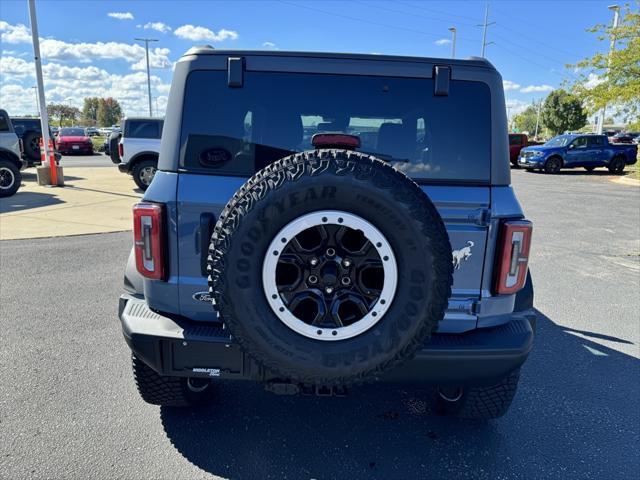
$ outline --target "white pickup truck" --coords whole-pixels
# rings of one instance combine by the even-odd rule
[[[160,141],[164,122],[163,118],[141,117],[125,118],[122,127],[122,136],[118,145],[118,154],[120,161],[118,165],[119,171],[132,175],[135,183],[143,191],[147,189],[154,177],[157,167],[160,148]]]

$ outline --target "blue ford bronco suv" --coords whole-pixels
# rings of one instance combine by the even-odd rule
[[[368,382],[418,382],[432,385],[435,412],[469,418],[494,418],[505,414],[516,392],[520,368],[532,348],[535,323],[532,282],[527,269],[532,226],[526,219],[511,187],[506,115],[501,75],[484,59],[457,60],[370,55],[215,50],[209,46],[190,49],[177,63],[171,87],[156,176],[134,210],[134,243],[126,270],[119,311],[124,337],[132,352],[134,377],[141,396],[148,403],[171,406],[193,406],[206,403],[225,380],[255,380],[276,394],[344,394],[348,389]]]

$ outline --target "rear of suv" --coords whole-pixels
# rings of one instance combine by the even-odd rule
[[[458,60],[343,54],[231,51],[201,47],[189,50],[175,66],[157,173],[142,202],[134,207],[134,243],[125,274],[125,294],[120,297],[119,313],[124,336],[133,354],[134,377],[143,400],[157,405],[191,406],[209,401],[218,380],[249,379],[261,382],[274,393],[339,394],[366,382],[418,382],[433,385],[435,408],[441,413],[473,418],[494,418],[505,414],[515,394],[520,370],[533,344],[533,285],[528,270],[532,225],[525,218],[510,183],[507,125],[501,76],[483,59]]]
[[[110,151],[111,159],[119,159],[118,170],[131,175],[137,186],[143,191],[147,189],[153,179],[157,168],[163,125],[163,119],[150,117],[125,118],[122,129],[122,135],[118,142],[118,152]]]

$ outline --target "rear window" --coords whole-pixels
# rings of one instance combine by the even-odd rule
[[[127,122],[127,131],[124,137],[133,138],[146,138],[157,139],[161,138],[162,126],[162,122],[151,120],[131,120]]]
[[[433,79],[425,79],[317,74],[245,72],[243,88],[228,88],[226,71],[194,71],[188,77],[183,111],[181,143],[181,166],[184,170],[223,175],[248,176],[272,162],[294,152],[312,149],[311,138],[315,133],[340,132],[359,136],[361,144],[359,151],[376,155],[416,179],[489,181],[490,172],[490,90],[484,83],[451,80],[449,96],[434,97]]]
[[[85,132],[84,129],[80,128],[63,128],[59,130],[59,135],[60,137],[71,136],[85,136]]]

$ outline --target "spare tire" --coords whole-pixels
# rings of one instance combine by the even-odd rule
[[[246,353],[275,377],[297,383],[326,386],[345,385],[370,381],[410,358],[428,339],[444,315],[451,291],[452,277],[451,247],[444,224],[435,207],[419,186],[403,174],[375,157],[345,150],[320,150],[295,154],[273,163],[257,173],[240,188],[224,209],[215,226],[208,259],[209,283],[214,305],[225,324]]]

